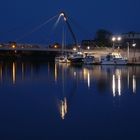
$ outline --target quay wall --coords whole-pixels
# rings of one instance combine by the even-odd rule
[[[62,50],[60,49],[43,49],[40,48],[36,49],[0,49],[0,59],[6,58],[7,59],[26,59],[26,60],[30,59],[34,59],[38,60],[43,59],[41,60],[45,59],[54,61],[54,59],[55,57],[60,55]],[[140,64],[140,49],[132,48],[130,48],[128,52],[128,49],[115,49],[114,52],[120,52],[123,57],[127,57],[129,62],[133,62],[133,61],[135,57],[136,62],[139,62]],[[97,60],[100,60],[100,57],[112,52],[113,51],[112,48],[95,48],[93,49],[88,50],[80,49],[85,53],[89,53],[93,55],[94,55]],[[65,49],[64,51],[67,53],[71,53],[74,51],[71,49]]]
[[[132,49],[134,48],[129,49],[129,51],[126,49],[118,49],[120,50],[116,49],[113,51],[112,48],[94,48],[96,49],[88,50],[84,50],[84,53],[89,53],[90,55],[90,53],[96,57],[94,58],[100,59],[101,56],[104,56],[108,54],[109,53],[116,52],[120,52],[123,57],[127,57],[129,62],[133,62],[134,58],[136,61],[136,62],[140,62],[140,49]]]

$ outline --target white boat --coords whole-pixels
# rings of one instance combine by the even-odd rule
[[[65,41],[66,37],[65,31],[63,28],[62,37],[62,46],[61,55],[56,57],[55,58],[55,62],[58,63],[68,63],[69,62],[68,57],[65,53],[64,50],[65,45],[67,45],[65,43],[66,39]]]
[[[127,63],[127,58],[123,57],[122,57],[120,53],[110,53],[105,56],[102,56],[101,59],[100,63],[103,65],[126,65]]]
[[[96,63],[95,62],[95,57],[93,56],[88,55],[86,56],[85,56],[84,60],[84,64],[89,65]]]
[[[59,56],[55,58],[55,62],[60,63],[69,63],[70,62],[67,57],[66,55],[62,55],[60,56]]]
[[[83,63],[84,61],[84,56],[82,52],[76,52],[74,53],[68,57],[68,60],[72,63]]]

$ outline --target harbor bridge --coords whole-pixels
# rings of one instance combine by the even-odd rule
[[[0,45],[0,58],[12,59],[13,58],[26,58],[26,59],[30,58],[53,59],[54,59],[55,56],[62,54],[62,52],[67,54],[68,53],[74,53],[72,52],[78,50],[79,47],[77,41],[76,37],[69,22],[69,18],[67,18],[66,14],[63,12],[59,13],[61,14],[57,14],[57,15],[52,17],[31,30],[32,31],[28,31],[28,33],[24,34],[20,37],[14,42],[12,42],[7,45],[3,44],[4,45]],[[38,47],[34,47],[33,45],[19,44],[18,42],[36,32],[49,23],[54,20],[55,20],[55,22],[52,29],[54,30],[56,28],[60,21],[64,21],[63,22],[67,28],[73,40],[73,43],[72,43],[75,49],[76,50],[73,50],[73,46],[71,49],[67,49],[66,46],[66,31],[63,25],[62,32],[62,42],[61,47],[57,48],[58,47],[42,47],[38,45]]]

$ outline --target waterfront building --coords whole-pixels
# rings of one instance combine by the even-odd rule
[[[93,40],[82,40],[81,45],[82,48],[85,49],[89,49],[90,46],[90,49],[94,49],[92,48],[96,47],[95,41]]]
[[[133,43],[137,43],[136,44],[137,49],[140,49],[140,33],[134,32],[129,32],[127,33],[123,33],[122,36],[123,42],[123,46],[126,46],[129,42],[129,46],[130,44],[132,46]]]

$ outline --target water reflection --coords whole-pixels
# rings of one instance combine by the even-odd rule
[[[12,67],[12,79],[14,85],[16,81],[16,69],[15,62],[13,62]]]
[[[91,82],[91,74],[89,70],[90,69],[84,68],[83,67],[83,71],[84,79],[87,83],[88,88],[90,88],[91,84],[90,86]]]
[[[27,80],[27,79],[30,80],[35,79],[33,78],[37,77],[38,73],[42,71],[39,71],[41,65],[43,66],[44,64],[40,64],[35,62],[28,62],[12,61],[1,61],[0,64],[0,80],[1,84],[10,84],[8,83],[15,85],[19,83],[19,82],[23,82]],[[48,67],[46,66],[46,67],[48,71]],[[46,65],[47,65],[46,62],[45,65]]]
[[[59,101],[59,109],[61,117],[64,121],[65,118],[66,113],[67,115],[67,100],[65,96],[64,99]]]
[[[3,69],[1,63],[0,65],[0,81],[2,81],[3,77],[2,78],[3,74]]]
[[[136,93],[136,75],[140,74],[139,73],[139,69],[140,69],[139,67],[132,66],[134,67],[120,66],[116,66],[118,67],[112,66],[101,66],[103,67],[103,71],[104,73],[108,73],[110,77],[111,74],[112,76],[112,91],[114,98],[116,95],[121,96],[123,88],[124,89],[126,89],[126,82],[127,84],[127,90],[130,90],[130,92],[132,88],[132,92],[135,93]]]
[[[131,92],[136,94],[137,90],[137,75],[138,77],[140,71],[140,67],[130,66],[132,67],[124,66],[72,66],[68,64],[57,64],[46,62],[42,63],[38,62],[30,62],[14,61],[10,62],[5,61],[1,61],[0,64],[0,79],[1,87],[3,83],[8,83],[12,80],[11,84],[17,85],[20,82],[24,82],[27,80],[33,80],[37,78],[41,79],[45,79],[47,81],[53,80],[56,84],[57,87],[59,85],[62,89],[63,97],[60,101],[61,110],[62,118],[64,118],[63,114],[66,114],[66,110],[67,106],[66,107],[67,99],[66,101],[68,90],[72,89],[76,91],[70,91],[74,94],[78,89],[86,87],[87,89],[85,90],[97,90],[99,94],[106,94],[105,91],[112,89],[112,93],[113,97],[120,96],[124,94],[124,90],[128,90]]]
[[[113,75],[113,76],[112,80],[113,78],[112,83],[112,87],[113,95],[115,98],[116,92],[116,84],[115,79],[115,75]]]
[[[84,67],[86,66],[79,67],[69,66],[65,66],[64,69],[66,69],[67,73],[69,73],[70,77],[74,80],[74,79],[78,79],[77,82],[79,86],[83,80],[87,85],[88,89],[94,89],[98,88],[99,92],[97,93],[104,93],[110,87],[112,87],[112,93],[113,97],[118,96],[122,96],[120,95],[125,94],[124,91],[125,90],[130,90],[130,92],[136,93],[137,78],[136,77],[139,73],[139,67],[131,66],[133,67],[123,66],[92,66]],[[58,70],[60,67],[61,66],[58,66]]]
[[[134,74],[133,77],[133,93],[136,93],[136,78]]]
[[[69,132],[76,133],[81,136],[92,136],[93,132],[94,132],[100,135],[101,133],[105,135],[109,132],[117,132],[115,126],[119,125],[119,129],[122,133],[127,128],[132,125],[134,132],[138,129],[134,127],[139,123],[138,119],[139,117],[139,112],[137,108],[139,105],[139,94],[140,71],[140,67],[130,66],[81,66],[73,66],[66,64],[56,64],[47,62],[21,61],[0,61],[0,88],[1,92],[0,97],[1,109],[1,123],[2,128],[13,128],[14,125],[15,134],[20,132],[16,129],[22,125],[22,130],[26,132],[34,129],[34,133],[42,132],[38,135],[45,135],[46,133],[52,135],[55,130],[59,135],[65,128],[67,129],[64,134],[66,138],[69,134]],[[106,126],[110,127],[106,132]],[[132,118],[134,121],[134,126],[132,123]],[[10,134],[12,129],[8,129]],[[103,127],[103,131],[99,128]],[[81,135],[82,130],[84,133]]]
[[[114,98],[115,97],[117,93],[120,97],[121,95],[121,85],[122,87],[121,80],[121,71],[118,69],[116,69],[115,72],[115,74],[113,74],[112,79],[112,90]]]

